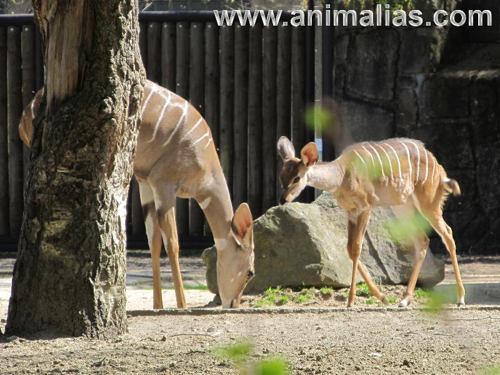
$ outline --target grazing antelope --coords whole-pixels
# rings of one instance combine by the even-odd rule
[[[366,142],[354,144],[346,149],[338,159],[327,163],[316,163],[318,159],[318,151],[315,143],[311,142],[302,148],[300,159],[296,157],[294,147],[286,137],[281,137],[277,145],[278,153],[284,162],[280,175],[282,190],[280,205],[294,200],[306,186],[331,192],[348,215],[348,253],[353,263],[352,281],[347,306],[353,306],[356,294],[356,269],[360,272],[367,284],[373,296],[388,304],[386,297],[380,292],[359,260],[363,239],[373,206],[391,206],[398,217],[407,214],[413,214],[417,209],[441,237],[450,254],[457,284],[459,306],[464,304],[465,291],[461,279],[456,256],[456,249],[451,229],[442,218],[442,208],[448,194],[460,195],[459,184],[454,180],[448,178],[444,169],[437,161],[433,154],[427,150],[421,142],[404,138],[389,139],[381,142]],[[411,301],[420,270],[430,241],[424,231],[420,229],[414,239],[416,258],[407,288],[399,307],[406,307]]]
[[[184,99],[148,80],[144,89],[144,97],[142,105],[142,122],[140,128],[135,159],[133,163],[134,173],[139,183],[141,200],[153,267],[153,308],[158,309],[163,308],[160,273],[160,256],[162,239],[170,260],[178,308],[186,308],[186,304],[178,258],[179,248],[175,216],[175,197],[194,198],[203,210],[214,236],[217,252],[217,272],[218,286],[223,308],[238,307],[244,289],[254,274],[254,249],[252,216],[248,204],[242,203],[233,215],[233,209],[227,185],[214,144],[211,132],[206,122],[197,110]],[[24,111],[19,127],[19,133],[24,143],[29,147],[32,131],[32,123],[41,102],[43,93],[41,89]]]

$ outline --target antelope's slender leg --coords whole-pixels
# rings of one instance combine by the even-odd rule
[[[154,200],[153,190],[147,181],[139,181],[140,195],[148,241],[152,260],[153,280],[153,309],[163,309],[160,269],[160,257],[162,245],[161,232]]]
[[[364,211],[355,218],[355,222],[348,220],[348,253],[353,263],[351,286],[348,301],[348,307],[354,306],[354,304],[356,293],[356,273],[359,268],[371,291],[372,289],[379,295],[378,299],[382,297],[366,271],[359,260],[363,239],[370,216],[371,212],[371,209],[368,210]]]
[[[163,239],[163,242],[169,258],[176,296],[177,306],[179,308],[187,308],[184,292],[182,277],[179,264],[179,245],[175,214],[175,201],[176,197],[174,188],[164,188],[162,185],[162,189],[154,189],[155,201],[162,203],[157,205],[157,209],[158,219]]]
[[[422,213],[437,233],[439,234],[449,253],[451,258],[457,285],[458,303],[457,301],[458,306],[465,305],[465,290],[462,282],[456,254],[456,246],[453,237],[452,230],[443,219],[441,204],[440,204],[433,208],[428,206],[427,211],[423,205],[423,211]]]
[[[399,305],[401,307],[407,307],[411,302],[422,264],[423,264],[430,241],[423,229],[416,225],[415,214],[416,216],[417,208],[410,199],[405,204],[391,207],[397,219],[403,221],[410,220],[409,225],[415,226],[415,232],[413,237],[408,239],[412,242],[414,249],[413,249],[415,257],[414,263],[406,291]]]
[[[369,289],[371,294],[376,298],[380,300],[384,305],[388,305],[389,304],[387,299],[385,295],[382,293],[380,291],[370,277],[363,264],[358,259],[358,270],[365,281]]]

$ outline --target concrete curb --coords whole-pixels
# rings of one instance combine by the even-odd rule
[[[174,308],[158,310],[131,310],[127,311],[127,315],[132,317],[141,316],[188,315],[198,316],[205,315],[248,314],[246,315],[257,314],[298,314],[309,313],[313,314],[336,313],[343,313],[386,312],[406,312],[410,311],[429,312],[434,311],[428,308],[416,307],[408,307],[404,308],[394,307],[358,307],[350,308],[345,307],[341,308],[278,308],[280,309],[258,308],[225,309],[217,308],[198,308],[178,309]],[[500,312],[500,306],[492,305],[486,305],[484,306],[445,307],[439,310],[440,312],[447,311],[496,311]]]

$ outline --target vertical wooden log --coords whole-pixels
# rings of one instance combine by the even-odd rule
[[[176,45],[176,93],[187,100],[189,96],[189,70],[190,40],[189,23],[185,22],[177,22]],[[176,214],[178,231],[179,235],[185,235],[189,234],[189,200],[178,198],[176,202]]]
[[[291,38],[292,32],[290,26],[284,26],[282,25],[278,27],[278,65],[277,80],[278,84],[277,89],[277,131],[276,138],[278,139],[282,136],[291,137],[291,93],[292,89],[291,80],[291,49],[292,51]],[[276,181],[277,196],[279,197],[281,193],[281,185],[278,177]],[[282,166],[282,161],[280,157],[277,157],[277,171],[280,171]]]
[[[162,56],[161,60],[161,86],[175,92],[176,74],[176,24],[171,22],[167,23],[163,23],[162,28],[161,51]]]
[[[147,31],[147,46],[148,44],[147,53],[148,57],[147,72],[147,76],[149,80],[156,83],[160,83],[161,77],[161,24],[157,22],[149,23]]]
[[[294,47],[292,51],[292,142],[295,148],[297,155],[306,143],[306,127],[305,120],[306,98],[306,29],[303,27],[297,27],[292,29],[292,44]],[[296,201],[306,202],[307,189],[296,198]]]
[[[7,27],[0,27],[0,235],[5,236],[9,235],[10,231],[9,224],[9,195],[8,140],[8,127],[7,104]]]
[[[22,27],[21,40],[22,70],[22,105],[24,109],[33,98],[35,94],[35,85],[36,81],[35,76],[35,27],[32,25],[27,25]],[[23,176],[23,180],[26,181],[29,163],[29,148],[23,145],[23,165],[24,171]],[[25,183],[23,183],[24,188]]]
[[[249,72],[248,95],[248,142],[249,146],[248,175],[248,197],[249,203],[253,216],[258,218],[262,213],[262,168],[263,164],[262,143],[262,128],[263,124],[262,119],[262,25],[258,24],[249,30]]]
[[[127,224],[128,234],[140,235],[145,233],[144,222],[140,201],[139,186],[134,176],[132,179],[129,188],[129,192],[127,204],[128,209],[127,216]],[[148,24],[145,22],[141,22],[140,25],[139,44],[142,61],[148,77],[149,77],[148,66]]]
[[[321,28],[322,37],[321,40],[321,47],[322,63],[321,61],[322,71],[321,83],[322,87],[322,98],[330,101],[333,96],[333,91],[334,49],[334,27],[330,26],[325,26],[325,22]],[[327,127],[323,129],[322,135],[323,143],[323,160],[329,161],[335,159],[335,155],[334,138],[332,134],[335,130],[333,127],[337,125],[333,123],[327,125]],[[331,8],[329,9],[333,9],[333,0],[326,0],[326,4],[330,4]],[[365,5],[371,9],[371,5],[366,0]],[[325,13],[322,17],[326,18]]]
[[[145,235],[145,224],[142,209],[142,205],[140,200],[140,196],[139,185],[134,175],[131,181],[130,187],[129,194],[131,194],[131,201],[130,201],[132,212],[131,220],[131,224],[132,234],[137,235]]]
[[[235,31],[235,100],[234,133],[234,149],[235,155],[233,163],[233,201],[235,208],[242,203],[247,201],[247,177],[248,169],[247,165],[248,141],[248,124],[247,126],[248,105],[248,28],[237,25]]]
[[[234,27],[221,26],[220,31],[220,109],[220,160],[232,197],[232,193],[233,170],[232,166],[233,156],[233,127],[234,115],[233,111],[234,107]]]
[[[306,99],[305,92],[305,36],[305,28],[301,27],[296,27],[292,29],[292,44],[294,47],[292,51],[292,142],[298,154],[305,143],[305,126],[304,115]]]
[[[23,110],[22,103],[22,73],[20,61],[21,61],[21,27],[16,26],[8,28],[7,37],[7,76],[8,98],[8,120],[9,164],[9,194],[10,234],[16,236],[19,234],[22,218],[24,204],[23,199],[23,146],[18,131],[19,121]]]
[[[207,22],[205,28],[205,109],[205,118],[212,132],[213,141],[217,150],[218,150],[220,143],[219,131],[220,123],[220,114],[219,110],[220,106],[219,95],[220,90],[219,83],[219,27],[213,22]],[[211,234],[211,230],[205,218],[205,234],[209,235]]]
[[[35,28],[35,80],[36,86],[35,84],[36,91],[43,87],[44,83],[44,68],[43,61],[42,44],[42,40],[40,32],[38,28]]]
[[[190,63],[189,95],[191,104],[199,111],[202,116],[204,115],[205,75],[204,24],[200,22],[193,22],[191,25]],[[194,235],[198,236],[203,235],[204,217],[202,210],[194,199],[190,199],[189,231],[190,235]]]
[[[211,129],[215,145],[218,148],[220,144],[219,133],[220,118],[219,105],[220,105],[219,96],[219,30],[215,23],[209,21],[206,25],[205,56],[205,64],[206,68],[205,77],[205,118]]]
[[[265,27],[263,31],[263,78],[262,93],[263,101],[262,105],[263,115],[263,137],[262,141],[263,149],[263,209],[264,211],[277,204],[276,191],[276,166],[277,162],[276,141],[276,126],[277,114],[276,110],[277,100],[277,27]]]
[[[145,69],[147,70],[148,54],[148,33],[147,31],[148,27],[147,23],[141,21],[140,26],[139,44],[141,56]]]

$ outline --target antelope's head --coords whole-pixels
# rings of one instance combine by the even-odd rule
[[[319,155],[317,148],[314,142],[311,142],[302,148],[301,153],[301,159],[295,157],[295,150],[292,144],[288,138],[283,135],[279,140],[277,146],[278,153],[283,161],[283,166],[279,177],[282,188],[282,192],[280,200],[280,205],[288,203],[294,200],[308,184],[308,170],[317,162]]]
[[[228,238],[224,239],[215,239],[217,251],[217,276],[218,288],[222,303],[222,308],[227,308],[238,307],[244,290],[249,281],[253,278],[255,272],[254,263],[253,219],[248,204],[242,203],[235,212],[232,220]]]

